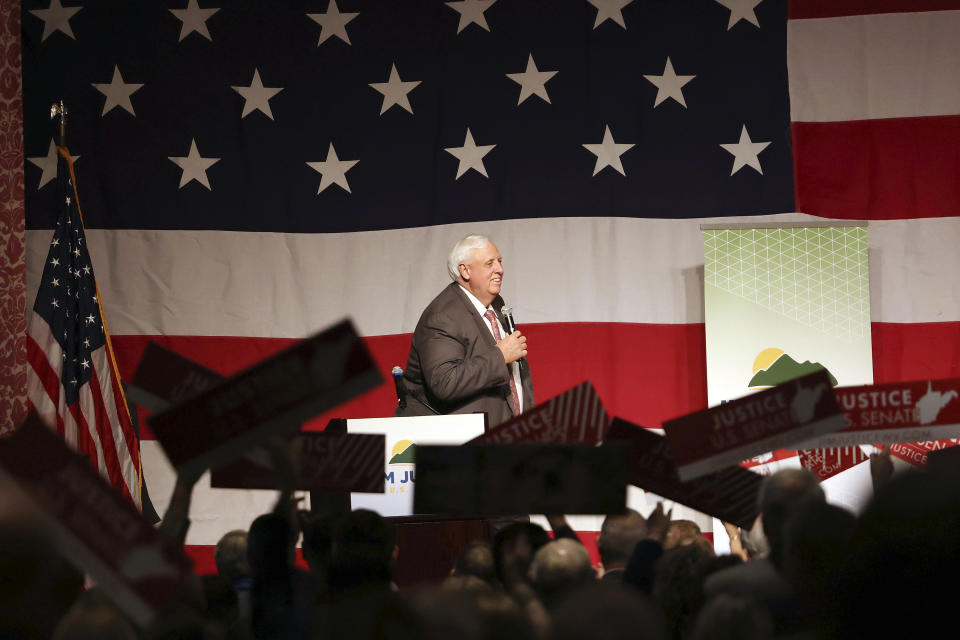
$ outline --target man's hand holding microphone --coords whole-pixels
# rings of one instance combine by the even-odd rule
[[[506,364],[510,364],[527,356],[526,337],[516,328],[512,314],[512,308],[505,306],[501,309],[501,314],[506,324],[507,337],[499,341],[497,345],[500,349],[504,357]]]
[[[526,340],[526,337],[522,335],[520,331],[515,331],[497,343],[498,348],[501,350],[507,365],[527,356]]]

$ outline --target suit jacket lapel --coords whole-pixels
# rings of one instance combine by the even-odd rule
[[[451,285],[456,288],[457,297],[460,301],[465,311],[474,320],[476,328],[480,334],[483,341],[490,346],[495,346],[496,343],[490,330],[486,319],[480,315],[472,302],[467,296],[458,283],[455,282]]]
[[[457,296],[466,312],[474,319],[482,340],[491,346],[495,346],[496,342],[489,328],[487,319],[478,314],[476,308],[457,282],[450,285],[455,287]],[[521,384],[523,388],[523,410],[530,409],[533,405],[533,391],[528,366],[524,361],[520,361]],[[500,311],[504,305],[503,299],[498,295],[492,304],[501,326],[506,326]],[[508,394],[504,396],[504,401],[512,408],[512,403]]]

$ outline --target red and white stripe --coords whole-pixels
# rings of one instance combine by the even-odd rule
[[[960,2],[943,0],[885,1],[839,0],[835,1],[795,0],[791,1],[788,26],[788,56],[797,202],[798,210],[833,218],[899,219],[921,217],[954,217],[960,212],[960,154],[960,83],[956,82],[960,59]]]
[[[89,382],[81,387],[76,401],[68,406],[60,380],[63,358],[63,353],[48,324],[39,315],[32,315],[29,323],[27,335],[27,372],[28,400],[43,422],[57,431],[72,448],[89,457],[91,465],[114,487],[139,508],[141,504],[139,463],[140,458],[139,449],[118,381],[111,371],[106,345],[90,353],[90,365],[94,374]]]
[[[131,376],[148,341],[154,339],[223,374],[233,373],[346,315],[352,315],[385,376],[393,365],[406,363],[412,329],[420,312],[445,284],[444,249],[475,227],[453,225],[420,230],[417,237],[407,230],[339,236],[259,235],[224,232],[88,231],[87,236],[111,326],[121,374]],[[536,399],[543,401],[589,378],[610,413],[649,427],[706,406],[704,324],[699,267],[704,263],[699,221],[603,219],[511,221],[480,226],[493,236],[505,258],[505,298],[514,306],[521,330],[528,336]],[[950,354],[960,352],[960,296],[946,274],[960,272],[956,219],[871,222],[870,239],[875,381],[960,376],[960,366]],[[195,492],[189,541],[204,563],[209,549],[226,530],[247,527],[252,518],[273,508],[274,493],[212,490],[204,478]],[[143,429],[144,476],[161,513],[173,486],[174,474],[147,429]],[[392,388],[386,385],[338,408],[333,414],[353,418],[391,415],[395,401]],[[49,238],[41,232],[28,232],[31,281],[39,272]],[[110,255],[114,264],[157,265],[157,272],[145,267],[111,270],[96,257]],[[329,254],[363,256],[347,266]],[[813,220],[793,213],[778,220]]]

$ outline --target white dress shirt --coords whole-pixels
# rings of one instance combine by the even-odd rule
[[[492,306],[486,307],[467,289],[460,285],[460,287],[474,306],[479,314],[483,317],[483,322],[490,332],[492,336],[496,339],[493,329],[488,320],[484,315],[488,309],[493,310]],[[517,397],[518,404],[522,413],[523,403],[523,391],[521,383],[519,361],[515,361],[508,366],[510,366],[517,393]],[[507,334],[497,316],[496,321],[502,338],[506,338]]]

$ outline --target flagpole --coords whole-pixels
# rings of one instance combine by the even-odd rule
[[[58,152],[66,161],[69,183],[72,187],[72,197],[76,205],[76,211],[80,228],[84,227],[83,215],[80,207],[78,187],[74,171],[73,159],[66,145],[66,121],[68,110],[62,99],[50,106],[50,120],[59,117],[59,122],[57,130],[57,139]],[[121,378],[112,345],[106,318],[98,285],[94,278],[95,300],[99,313],[105,339],[105,354],[114,380],[121,381],[118,385],[117,392],[121,399],[116,408],[117,412],[125,412],[132,429],[133,421],[123,388]],[[131,487],[131,497],[137,509],[142,512],[142,498],[143,486],[142,463],[139,434],[135,428],[136,452],[129,452],[134,459],[137,475],[137,482],[139,489],[134,496]],[[66,201],[69,205],[70,198]]]

